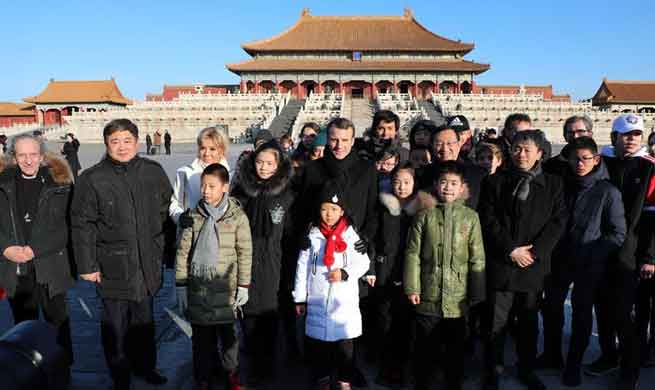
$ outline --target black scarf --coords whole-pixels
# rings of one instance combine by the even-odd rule
[[[530,184],[534,179],[538,175],[542,174],[542,170],[541,165],[538,160],[533,167],[533,168],[528,171],[524,171],[519,169],[512,165],[512,174],[519,177],[520,179],[512,193],[513,196],[520,201],[526,201],[529,196],[530,190]]]
[[[322,160],[324,165],[326,168],[328,175],[331,179],[338,179],[342,178],[346,179],[350,170],[357,161],[358,157],[354,151],[351,151],[344,159],[340,160],[335,157],[330,149],[326,147],[324,154],[324,156]]]

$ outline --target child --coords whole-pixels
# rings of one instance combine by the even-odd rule
[[[415,368],[416,389],[430,389],[429,376],[432,356],[439,347],[434,342],[445,343],[445,357],[442,362],[448,390],[462,389],[466,325],[465,318],[468,308],[485,300],[485,259],[479,218],[475,211],[465,206],[461,198],[464,192],[463,173],[458,163],[449,161],[441,164],[435,181],[438,200],[437,206],[418,213],[409,230],[405,255],[404,290],[415,310],[416,353]]]
[[[476,145],[475,152],[475,164],[487,170],[489,175],[493,175],[503,165],[503,154],[501,148],[497,145],[485,142],[481,142]]]
[[[309,248],[302,250],[299,256],[293,294],[296,305],[296,312],[299,316],[307,314],[305,331],[306,335],[305,354],[312,360],[313,378],[322,390],[330,390],[332,381],[336,381],[341,390],[349,389],[355,368],[354,363],[354,339],[362,334],[362,320],[359,308],[359,287],[358,280],[369,270],[369,260],[367,255],[359,253],[355,248],[355,244],[360,238],[344,216],[342,197],[338,192],[325,188],[320,197],[319,223],[312,227],[308,236],[310,243]]]
[[[188,307],[186,315],[192,325],[193,333],[192,341],[194,376],[199,389],[209,389],[213,371],[215,366],[216,347],[219,338],[222,346],[219,354],[223,368],[227,373],[227,389],[234,390],[240,389],[238,370],[238,342],[235,325],[235,315],[248,300],[248,290],[251,280],[251,268],[252,258],[251,235],[248,219],[235,200],[227,195],[229,184],[229,173],[225,167],[215,163],[205,168],[201,177],[202,198],[197,207],[190,212],[192,226],[183,230],[177,253],[176,285],[186,285],[188,289]]]

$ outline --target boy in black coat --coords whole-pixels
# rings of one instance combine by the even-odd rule
[[[589,137],[580,137],[572,140],[568,145],[568,152],[566,156],[569,166],[569,173],[565,175],[565,197],[570,216],[565,233],[553,256],[552,275],[545,291],[546,299],[544,313],[544,354],[538,359],[541,366],[560,369],[563,365],[561,348],[562,340],[562,328],[564,324],[564,302],[568,294],[570,283],[574,284],[572,295],[573,314],[572,319],[572,335],[562,383],[567,386],[577,386],[581,384],[580,366],[591,335],[593,320],[592,307],[600,295],[610,258],[617,253],[624,241],[626,229],[624,210],[621,194],[616,187],[609,182],[606,168],[599,155],[596,143]]]
[[[517,339],[519,378],[530,390],[546,389],[544,385],[533,371],[537,350],[538,320],[538,299],[543,289],[545,279],[550,271],[551,253],[565,227],[567,214],[563,193],[563,185],[560,178],[542,172],[540,163],[543,153],[544,137],[541,131],[526,130],[515,135],[511,148],[512,162],[510,168],[487,178],[484,182],[480,199],[479,211],[486,248],[488,284],[490,289],[488,297],[492,318],[491,334],[486,347],[484,389],[498,389],[499,382],[496,370],[496,358],[504,347],[504,333],[511,311],[517,314],[519,331]]]

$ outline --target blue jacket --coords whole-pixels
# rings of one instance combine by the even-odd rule
[[[553,257],[553,272],[563,270],[570,266],[580,269],[603,269],[610,257],[615,255],[623,244],[626,234],[626,224],[624,207],[620,191],[609,181],[609,176],[603,161],[590,173],[583,177],[578,177],[571,172],[565,175],[565,199],[570,215],[565,232],[556,250],[559,255]]]

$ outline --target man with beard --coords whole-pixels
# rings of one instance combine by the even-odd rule
[[[643,119],[635,114],[622,114],[613,121],[611,134],[612,146],[603,150],[603,160],[607,166],[611,182],[620,190],[624,202],[627,232],[624,243],[615,257],[610,261],[602,295],[596,308],[599,337],[602,355],[589,366],[586,372],[591,375],[602,375],[616,369],[620,363],[619,389],[637,389],[639,374],[639,347],[635,324],[632,313],[637,291],[639,276],[644,281],[650,281],[655,273],[655,217],[652,213],[655,209],[655,161],[647,154],[647,148],[642,146],[644,126]],[[618,334],[620,349],[617,348],[615,340]]]
[[[71,210],[72,235],[77,269],[82,279],[96,284],[103,306],[101,325],[102,342],[115,389],[130,389],[130,372],[143,377],[148,383],[160,385],[168,380],[156,371],[156,349],[154,337],[153,298],[162,285],[162,261],[165,245],[165,229],[172,192],[172,187],[162,167],[156,162],[137,156],[138,144],[138,127],[128,119],[116,119],[106,124],[103,134],[107,155],[99,163],[83,172],[77,183]]]
[[[399,130],[400,130],[400,119],[396,114],[388,110],[381,110],[376,112],[373,118],[372,125],[369,131],[368,140],[364,142],[359,150],[360,157],[374,162],[376,157],[382,149],[391,146],[395,147],[398,151],[400,162],[408,160],[409,156],[409,150],[401,145]]]

